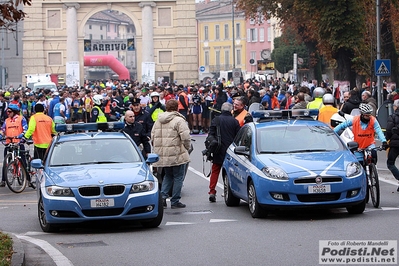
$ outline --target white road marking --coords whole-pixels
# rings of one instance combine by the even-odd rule
[[[61,266],[73,266],[72,262],[66,257],[57,249],[55,248],[46,241],[29,237],[30,236],[17,235],[17,237],[24,240],[32,243],[40,247],[41,248],[52,258],[56,265]]]
[[[166,224],[166,226],[173,225],[190,225],[194,223],[184,222],[166,222],[165,226]]]
[[[212,223],[227,222],[235,222],[238,220],[226,219],[210,219],[210,221],[208,222]]]
[[[399,210],[399,208],[397,207],[381,207],[382,210],[387,211],[395,210]]]
[[[203,178],[208,181],[210,181],[210,178],[207,178],[204,174],[189,166],[188,169],[189,170],[195,174]],[[218,187],[222,189],[224,188],[223,185],[222,183],[221,185],[218,181],[217,186]]]

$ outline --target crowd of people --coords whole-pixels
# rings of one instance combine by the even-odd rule
[[[231,121],[228,126],[223,124],[230,119],[221,120],[223,135],[230,137],[223,140],[223,148],[213,161],[209,198],[211,202],[217,201],[215,187],[226,148],[232,141],[238,128],[252,121],[252,117],[247,110],[251,104],[256,103],[266,110],[297,109],[319,109],[318,119],[330,125],[331,116],[339,110],[348,114],[354,109],[364,105],[360,110],[368,110],[360,116],[361,128],[365,129],[370,120],[378,135],[382,137],[377,119],[366,119],[376,116],[377,108],[375,88],[371,85],[341,93],[339,89],[332,87],[326,80],[320,83],[304,81],[300,84],[280,79],[260,80],[250,79],[236,85],[232,80],[225,80],[201,82],[184,85],[171,83],[143,84],[133,81],[108,80],[86,81],[83,87],[60,87],[56,90],[40,89],[36,92],[23,87],[0,93],[0,119],[2,123],[2,136],[8,136],[6,129],[11,120],[21,123],[17,136],[34,137],[36,157],[41,158],[51,139],[51,134],[55,134],[54,124],[117,121],[124,116],[125,130],[138,145],[142,145],[144,156],[151,151],[151,143],[155,152],[164,153],[164,147],[169,147],[173,144],[153,139],[164,136],[156,130],[167,126],[164,121],[180,119],[186,120],[187,128],[175,134],[181,136],[184,131],[184,140],[181,144],[181,159],[185,157],[188,146],[186,142],[187,134],[216,134],[216,125],[214,118],[220,116],[230,116],[238,122],[237,128]],[[165,200],[173,178],[176,182],[175,174],[182,172],[182,165],[186,165],[187,159],[170,164],[161,159],[160,167],[172,167],[165,170],[167,182],[163,183],[162,193]],[[388,167],[399,181],[399,172],[394,164],[399,152],[399,144],[391,150]],[[399,105],[399,90],[392,86],[385,96],[385,100]],[[180,192],[175,190],[172,205],[183,207],[186,206],[179,202]],[[38,123],[45,116],[52,118],[46,121],[45,132]],[[399,137],[399,129],[398,135],[392,134],[387,136],[387,140],[392,139],[392,146]],[[399,118],[390,119],[395,128]],[[386,139],[381,137],[384,145],[388,146]],[[179,173],[177,182],[183,182]],[[229,129],[235,128],[233,134]],[[394,115],[399,115],[399,110]]]

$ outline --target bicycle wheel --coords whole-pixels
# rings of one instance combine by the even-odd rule
[[[369,180],[369,184],[370,194],[373,206],[376,208],[378,208],[380,203],[380,191],[379,186],[378,173],[376,167],[374,163],[372,163],[368,166],[369,168],[369,177],[368,175]]]
[[[20,159],[17,159],[12,162],[8,164],[6,172],[6,183],[10,190],[14,192],[15,193],[21,193],[25,188],[27,184],[27,174],[25,168],[24,168]]]
[[[7,173],[7,167],[12,160],[12,155],[11,153],[7,153],[3,160],[2,175],[4,177],[6,177]]]

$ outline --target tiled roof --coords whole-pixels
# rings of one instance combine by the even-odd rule
[[[212,2],[207,3],[203,2],[199,3],[196,3],[196,17],[209,16],[226,15],[230,14],[231,16],[233,7],[231,3],[231,2],[212,1]],[[236,9],[235,10],[234,9],[236,15],[240,14],[240,16],[242,12]]]
[[[101,11],[91,16],[91,17],[89,20],[91,19],[99,21],[104,20],[104,22],[112,21],[113,22],[117,22],[117,23],[121,22],[129,24],[133,24],[132,20],[126,15],[125,14],[114,11]]]

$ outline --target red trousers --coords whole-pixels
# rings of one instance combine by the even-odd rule
[[[218,179],[222,165],[223,164],[219,164],[213,163],[212,165],[211,172],[210,181],[209,190],[210,188],[209,194],[215,194],[216,196],[216,190],[215,190],[218,180]]]

